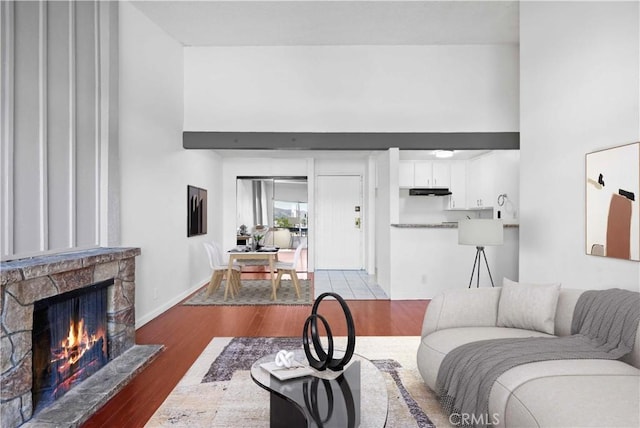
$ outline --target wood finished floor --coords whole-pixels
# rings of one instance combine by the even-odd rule
[[[284,337],[301,335],[304,321],[311,311],[309,306],[189,306],[176,305],[136,331],[136,344],[163,344],[166,348],[147,368],[140,373],[121,391],[85,423],[82,427],[142,427],[161,404],[207,345],[214,337],[241,336],[257,337],[264,336]],[[401,301],[369,300],[348,302],[355,322],[357,335],[368,336],[388,336],[419,335],[428,300]],[[323,301],[320,312],[327,317],[335,335],[346,335],[346,328],[340,307],[335,301]],[[257,278],[265,276],[259,273],[243,274],[243,278]]]

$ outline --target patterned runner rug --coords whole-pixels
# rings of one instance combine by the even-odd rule
[[[269,427],[269,393],[254,382],[250,376],[250,368],[253,362],[263,356],[284,349],[292,349],[301,345],[301,338],[214,338],[146,425],[150,427]],[[386,427],[450,427],[447,415],[442,411],[435,395],[424,383],[416,368],[416,354],[420,337],[362,337],[356,338],[356,353],[372,361],[382,373],[385,379],[389,403]],[[346,346],[345,338],[334,338],[338,348]]]
[[[311,281],[300,279],[300,298],[297,297],[291,280],[282,280],[279,288],[277,292],[277,301],[271,300],[271,295],[272,289],[271,280],[257,280],[243,279],[241,291],[233,298],[228,296],[226,302],[224,299],[224,289],[227,281],[223,281],[220,287],[208,297],[206,297],[206,287],[200,290],[192,297],[183,303],[186,305],[227,305],[231,306],[236,305],[312,305],[312,300]]]

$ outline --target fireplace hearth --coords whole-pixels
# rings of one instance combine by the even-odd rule
[[[5,262],[0,267],[1,340],[0,427],[11,427],[50,424],[57,426],[78,426],[103,405],[160,351],[160,345],[135,345],[135,257],[141,254],[139,248],[98,248],[78,252],[36,257]],[[96,309],[103,313],[97,320],[85,316]],[[78,297],[99,288],[98,296],[90,298]],[[51,355],[44,357],[37,352],[41,344]],[[38,324],[45,319],[50,323],[43,333]],[[96,370],[94,374],[80,382],[81,374]],[[59,323],[54,334],[49,330],[54,323]],[[50,364],[47,369],[41,363],[48,358]],[[71,384],[76,384],[68,392],[62,393]],[[103,368],[92,368],[101,363]]]

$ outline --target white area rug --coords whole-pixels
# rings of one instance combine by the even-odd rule
[[[254,383],[250,376],[250,358],[255,358],[255,349],[240,352],[231,350],[236,342],[242,341],[244,347],[262,348],[264,355],[272,352],[271,348],[286,343],[301,343],[302,339],[270,338],[238,338],[234,343],[233,338],[214,338],[161,406],[147,423],[147,427],[269,427],[269,393]],[[448,416],[442,411],[434,394],[424,383],[417,370],[416,359],[419,337],[364,337],[357,337],[355,352],[373,362],[380,360],[393,361],[394,370],[383,371],[389,400],[387,427],[449,427]],[[337,349],[346,346],[345,338],[335,338]]]

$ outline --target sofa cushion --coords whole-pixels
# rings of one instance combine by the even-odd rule
[[[514,367],[500,376],[492,388],[489,399],[489,414],[496,414],[499,421],[498,428],[507,426],[528,427],[563,427],[614,426],[618,427],[639,426],[638,402],[640,401],[640,370],[619,361],[611,360],[586,360],[561,360],[537,362]]]
[[[497,318],[498,305],[501,289],[500,287],[478,288],[451,290],[434,297],[429,303],[423,323],[422,336],[425,336],[437,330],[459,327],[471,327],[486,326],[495,327]],[[460,308],[464,308],[464,316],[461,316]]]
[[[585,290],[567,289],[560,288],[555,318],[555,330],[554,334],[558,336],[567,336],[571,335],[571,328],[574,310],[579,298]]]
[[[537,331],[499,327],[461,327],[441,330],[432,333],[422,338],[417,357],[418,368],[424,380],[431,389],[435,390],[436,381],[439,368],[446,354],[455,348],[464,344],[482,340],[506,338],[541,337],[549,337],[551,336]]]
[[[559,293],[560,284],[537,285],[531,284],[520,284],[504,278],[503,286],[498,305],[497,327],[505,327],[527,329],[534,330],[553,335],[555,328],[555,316]]]

